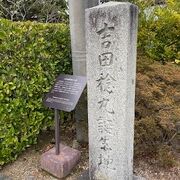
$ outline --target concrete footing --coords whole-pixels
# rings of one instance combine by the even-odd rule
[[[60,144],[60,154],[58,155],[55,154],[55,148],[53,148],[46,152],[41,156],[40,164],[42,169],[48,172],[54,176],[58,178],[62,178],[68,175],[76,164],[77,164],[80,158],[80,151],[76,150],[64,145]]]

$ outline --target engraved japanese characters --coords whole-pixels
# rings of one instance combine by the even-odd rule
[[[132,170],[133,150],[134,118],[134,102],[135,82],[135,74],[136,52],[136,33],[137,7],[129,3],[124,3],[110,2],[87,10],[86,15],[87,65],[88,99],[89,138],[89,148],[90,154],[89,158],[90,168],[90,179],[97,179],[116,180],[123,179],[132,179],[133,172]]]

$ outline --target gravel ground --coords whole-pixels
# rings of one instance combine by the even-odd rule
[[[135,162],[134,172],[139,176],[141,176],[147,179],[148,180],[180,180],[180,168],[179,166],[167,169],[161,168],[156,165],[152,163],[152,159],[149,161],[144,159],[137,162]]]
[[[37,145],[33,146],[20,155],[18,159],[14,162],[2,168],[0,172],[0,180],[2,175],[8,176],[12,178],[14,180],[55,180],[57,179],[46,172],[40,169],[40,157],[42,153],[46,151],[54,145],[49,142],[52,142],[53,134],[49,132],[49,133],[45,132],[47,133],[41,135],[39,142]],[[180,167],[178,164],[175,168],[165,169],[158,167],[156,163],[154,163],[152,159],[142,159],[140,160],[135,160],[134,167],[134,173],[139,176],[141,176],[147,179],[148,180],[180,180]],[[73,133],[71,137],[71,135],[65,133],[61,133],[65,135],[61,138],[63,144],[76,148],[80,150],[82,154],[81,159],[79,163],[68,177],[64,178],[64,180],[76,180],[82,172],[88,168],[88,150],[87,145],[81,146],[74,140],[73,139]],[[177,162],[179,162],[179,158],[177,155]]]

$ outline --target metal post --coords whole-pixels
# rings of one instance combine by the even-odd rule
[[[56,108],[54,114],[55,112],[55,141],[56,155],[59,155],[60,153],[60,119],[59,112]]]

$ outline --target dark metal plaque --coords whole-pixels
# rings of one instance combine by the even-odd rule
[[[56,80],[52,88],[49,93],[46,94],[44,100],[44,105],[50,108],[52,108],[69,112],[75,109],[77,103],[86,85],[86,77],[81,76],[69,75],[59,75]]]

